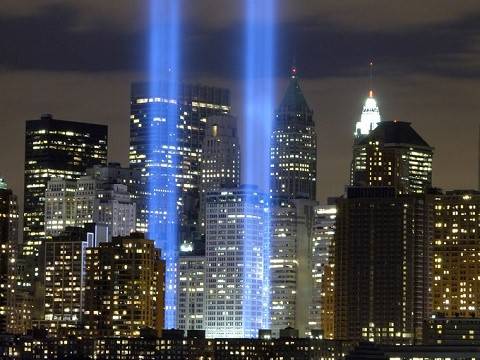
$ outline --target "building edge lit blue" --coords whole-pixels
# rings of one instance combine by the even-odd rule
[[[149,41],[149,90],[152,101],[149,108],[149,154],[147,162],[147,179],[149,196],[148,207],[148,235],[161,250],[163,258],[166,262],[165,287],[165,328],[175,328],[176,314],[176,291],[179,241],[178,236],[178,227],[179,223],[177,207],[178,196],[177,183],[178,156],[176,150],[178,144],[177,127],[179,116],[178,92],[179,88],[179,22],[180,0],[150,0],[149,5],[150,22]]]
[[[258,183],[261,193],[270,194],[270,144],[274,115],[274,92],[275,26],[276,0],[265,0],[261,1],[245,0],[246,25],[245,30],[245,87],[244,102],[245,114],[245,158],[243,169],[244,183],[249,184]],[[262,329],[270,328],[270,217],[267,203],[265,207],[264,239],[262,251],[263,261],[263,283],[261,296],[263,305],[262,312]],[[250,207],[253,207],[257,199],[247,197]],[[254,319],[245,318],[244,326],[254,323]],[[248,292],[248,276],[244,280],[247,293],[244,294],[244,302]],[[245,248],[254,245],[249,243],[250,239],[245,236]],[[246,268],[243,274],[248,274],[255,269]],[[248,261],[243,265],[248,267]],[[245,235],[249,233],[245,229]]]

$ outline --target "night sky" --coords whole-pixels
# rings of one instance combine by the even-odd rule
[[[319,200],[341,193],[347,182],[354,128],[368,90],[368,62],[373,58],[376,65],[374,85],[383,119],[407,121],[435,148],[433,171],[435,185],[447,189],[477,187],[478,128],[480,117],[480,2],[476,0],[369,1],[355,0],[277,0],[279,9],[277,70],[278,98],[284,92],[291,63],[295,60],[307,100],[315,112],[318,134],[318,180]],[[146,43],[148,1],[135,0],[2,0],[0,11],[0,107],[1,111],[0,154],[0,172],[19,196],[23,195],[24,128],[26,119],[38,118],[41,113],[52,113],[56,118],[109,124],[109,159],[127,164],[129,120],[129,86],[132,81],[146,79],[147,50]],[[241,118],[243,59],[242,0],[183,0],[183,72],[185,80],[228,87],[232,90],[233,113]]]

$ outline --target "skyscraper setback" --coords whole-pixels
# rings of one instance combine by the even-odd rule
[[[354,144],[354,158],[360,151],[365,154],[365,167],[353,167],[353,186],[347,188],[346,195],[336,200],[337,208],[334,261],[334,337],[338,339],[359,340],[368,340],[382,343],[409,344],[421,341],[422,337],[423,320],[428,316],[430,309],[428,290],[430,270],[429,266],[430,244],[432,234],[431,207],[427,193],[431,187],[433,149],[407,122],[383,122]]]

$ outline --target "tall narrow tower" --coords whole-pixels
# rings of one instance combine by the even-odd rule
[[[294,198],[299,198],[315,200],[316,196],[316,139],[315,124],[313,118],[313,112],[308,105],[299,84],[296,68],[293,66],[288,87],[275,116],[273,132],[271,140],[271,195],[284,195]]]

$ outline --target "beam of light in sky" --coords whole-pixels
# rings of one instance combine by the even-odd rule
[[[148,184],[149,200],[149,218],[148,235],[161,250],[163,258],[166,262],[165,287],[165,328],[174,328],[176,323],[176,290],[179,240],[178,239],[178,215],[177,207],[178,195],[177,180],[179,163],[177,148],[178,144],[177,127],[177,122],[179,118],[178,100],[179,60],[179,15],[180,0],[150,0],[149,5],[150,22],[149,41],[149,81],[150,103],[148,116],[150,129],[149,134]]]
[[[266,194],[270,194],[270,141],[274,112],[274,41],[276,0],[245,0],[246,25],[245,32],[245,127],[244,181],[247,185],[257,183],[262,191]],[[263,274],[263,286],[261,290],[263,307],[261,323],[265,329],[270,327],[270,273],[269,269],[270,247],[270,216],[268,215],[265,223],[263,255],[264,259]],[[243,321],[245,334],[252,333],[252,329],[259,321],[247,317]],[[254,269],[244,268],[244,286],[248,291],[252,286],[249,275]],[[244,299],[245,307],[254,306],[251,299]],[[245,240],[245,248],[251,247],[250,240],[246,235]],[[248,310],[243,314],[250,314]],[[248,261],[243,265],[247,266]]]

